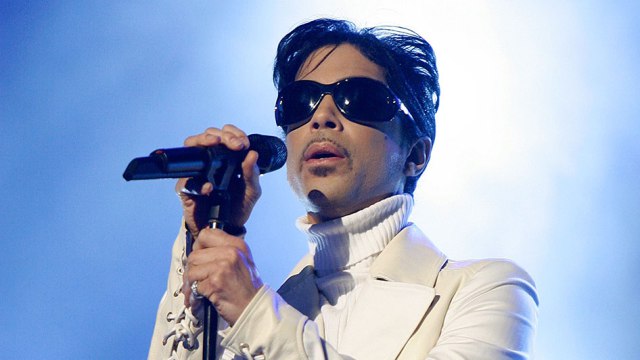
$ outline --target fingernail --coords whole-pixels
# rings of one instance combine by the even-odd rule
[[[241,139],[240,139],[236,137],[232,139],[231,142],[234,146],[238,146],[244,148],[244,144]]]

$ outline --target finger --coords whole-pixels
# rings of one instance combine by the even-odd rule
[[[212,293],[218,292],[225,289],[224,284],[231,284],[239,278],[248,279],[252,279],[252,271],[248,269],[255,267],[254,265],[239,249],[232,247],[223,247],[225,248],[205,249],[201,250],[199,256],[189,256],[189,264],[187,268],[185,283],[192,285],[196,281],[198,281],[197,288],[199,294],[207,297]]]
[[[235,263],[240,262],[248,264],[254,264],[248,256],[248,252],[243,251],[241,248],[231,245],[223,246],[196,250],[191,253],[187,259],[188,267],[190,272],[189,277],[190,281],[202,279],[200,276],[206,276],[206,274],[201,274],[199,269],[206,268],[212,268],[220,266],[234,265]]]
[[[212,146],[219,145],[222,141],[222,131],[218,129],[213,128],[209,128],[203,133],[187,137],[184,142],[184,146]]]
[[[259,156],[257,152],[252,150],[247,155],[241,165],[242,167],[243,178],[245,182],[246,186],[246,197],[252,200],[254,204],[258,199],[261,195],[261,189],[259,181],[259,177],[260,173],[257,163]]]
[[[190,300],[184,304],[193,305],[195,298],[192,287],[197,280],[196,290],[198,295],[205,297],[215,303],[215,295],[225,291],[232,290],[233,284],[237,284],[239,279],[249,279],[249,283],[254,281],[248,268],[254,265],[249,265],[243,255],[236,249],[230,247],[221,251],[218,249],[206,249],[202,252],[204,256],[199,259],[205,261],[201,264],[191,259],[192,263],[188,268],[185,279],[185,284],[189,284],[187,289],[184,289],[185,295]]]
[[[214,146],[222,144],[232,150],[241,150],[248,149],[250,145],[248,138],[245,132],[233,125],[227,124],[221,129],[213,127],[208,128],[199,134],[187,137],[184,142],[184,146]],[[187,180],[181,179],[176,183],[176,192],[181,192],[185,187]],[[200,194],[206,195],[211,191],[212,185],[205,183],[203,189],[195,189],[196,191],[200,190]]]
[[[213,146],[221,144],[232,150],[243,150],[249,148],[249,142],[248,138],[244,132],[238,128],[232,125],[224,125],[222,129],[214,128],[209,128],[200,134],[188,137],[185,141],[185,146]]]
[[[181,199],[191,198],[193,196],[206,196],[210,194],[213,190],[213,184],[204,180],[203,178],[197,177],[195,178],[181,178],[176,182],[175,189],[177,195],[181,197]]]
[[[249,252],[248,246],[242,238],[231,235],[219,229],[205,228],[200,231],[200,233],[193,245],[193,251],[204,249],[223,247],[227,246],[231,246],[240,250],[245,253]]]
[[[232,150],[241,150],[249,148],[249,141],[246,133],[234,125],[226,124],[220,129],[213,127],[208,128],[200,134],[189,136],[184,142],[184,146],[214,146],[222,143]]]
[[[209,279],[202,281],[198,281],[196,288],[197,292],[197,297],[191,289],[193,282],[189,283],[188,289],[188,293],[185,293],[184,303],[186,307],[191,307],[193,313],[193,310],[202,304],[202,299],[207,299],[211,301],[211,299],[216,299],[216,295],[214,291],[208,289],[212,287],[208,283]]]
[[[184,294],[184,303],[185,307],[191,307],[192,313],[196,314],[197,308],[202,304],[202,300],[206,296],[200,293],[201,287],[199,282],[196,287],[197,292],[198,290],[197,297],[191,289],[191,285],[195,284],[193,282],[189,286],[187,282],[182,287],[188,289],[182,292],[186,291]]]
[[[203,133],[191,136],[185,139],[184,144],[186,146],[215,146],[222,143],[222,130],[215,128],[208,128]],[[209,183],[198,184],[193,187],[188,187],[188,181],[194,181],[187,178],[181,178],[176,182],[175,191],[180,197],[184,205],[188,200],[193,199],[188,195],[192,195],[194,191],[200,195],[207,195],[213,190],[213,185]]]
[[[176,183],[175,189],[177,194],[180,195],[181,195],[182,190],[184,189],[188,178],[180,178]]]
[[[227,132],[231,133],[236,136],[242,138],[246,138],[247,134],[242,130],[235,126],[231,124],[225,124],[222,128],[223,132]]]
[[[207,296],[202,291],[202,287],[201,283],[206,281],[206,279],[209,275],[210,269],[207,267],[200,267],[197,271],[192,270],[190,271],[188,270],[183,273],[183,279],[181,291],[184,296],[184,303],[186,307],[193,306],[198,304],[202,298]],[[194,286],[196,291],[194,293]],[[212,266],[209,263],[208,266]]]
[[[192,292],[191,291],[191,284],[188,280],[187,276],[187,272],[186,271],[183,273],[182,292],[184,296],[184,303],[186,307],[190,307],[191,305]]]
[[[222,138],[222,143],[230,149],[238,151],[248,149],[250,144],[249,140],[247,136],[243,131],[232,125],[225,125],[220,135]]]
[[[185,195],[196,196],[206,196],[210,194],[213,189],[213,184],[207,181],[204,177],[200,176],[195,176],[197,177],[189,178],[184,182],[176,185],[183,185],[182,189],[177,189],[177,192]]]

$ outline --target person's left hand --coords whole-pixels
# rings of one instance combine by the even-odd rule
[[[199,307],[199,303],[192,303],[191,285],[194,281],[198,281],[197,290],[199,294],[209,299],[219,314],[232,327],[263,284],[258,274],[248,246],[243,238],[231,235],[219,229],[204,228],[193,245],[193,249],[188,258],[187,268],[184,274],[183,291],[185,298],[185,306]]]

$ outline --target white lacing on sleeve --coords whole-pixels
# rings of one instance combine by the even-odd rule
[[[169,327],[169,331],[163,336],[163,346],[171,345],[171,356],[168,360],[179,360],[177,350],[180,342],[186,350],[193,350],[198,348],[199,344],[197,338],[199,334],[203,332],[203,328],[198,318],[192,313],[191,309],[186,307],[181,301],[177,313],[169,312],[166,317],[167,322],[172,323]],[[176,270],[179,280],[176,289],[174,289],[174,297],[178,297],[181,292],[183,281],[183,275],[187,260],[184,247],[183,246],[181,257],[181,263]]]

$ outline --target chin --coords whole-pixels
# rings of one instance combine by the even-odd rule
[[[326,188],[320,187],[309,187],[296,189],[295,192],[299,199],[303,204],[305,208],[308,212],[327,212],[323,209],[335,208],[340,202],[337,198],[335,193]]]
[[[345,192],[325,191],[318,189],[314,189],[307,192],[305,199],[307,211],[315,213],[324,219],[331,219],[345,216],[357,211],[363,207],[363,203],[359,201],[354,197],[344,193]]]
[[[317,222],[327,221],[347,215],[348,211],[339,205],[325,194],[318,189],[309,191],[305,198],[305,207],[307,211],[314,219]]]

